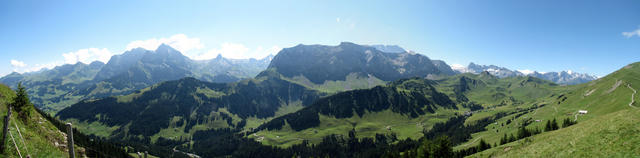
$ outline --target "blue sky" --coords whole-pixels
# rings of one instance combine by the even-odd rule
[[[208,59],[220,54],[226,57],[236,58],[261,57],[275,53],[280,49],[301,44],[314,44],[337,45],[343,40],[361,44],[389,44],[398,45],[434,59],[441,59],[450,64],[466,64],[473,62],[480,64],[492,64],[520,70],[554,71],[571,70],[602,76],[616,70],[629,63],[640,61],[640,1],[560,1],[556,0],[524,1],[314,1],[23,1],[0,1],[0,64],[0,76],[14,71],[25,72],[62,64],[98,60],[106,61],[111,55],[120,54],[129,48],[141,46],[151,49],[159,43],[169,43],[193,59]]]

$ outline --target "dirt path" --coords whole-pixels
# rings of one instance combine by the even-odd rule
[[[630,86],[630,84],[627,84],[627,87],[631,89],[632,91],[633,89],[633,92],[631,96],[631,101],[628,105],[631,107],[636,108],[638,107],[633,106],[634,101],[635,103],[634,97],[637,92],[637,91]]]
[[[612,87],[611,89],[610,89],[606,92],[607,94],[612,92],[618,88],[616,87],[618,87],[622,84],[622,80],[618,80]]]
[[[475,140],[464,145],[465,147],[476,142],[478,140],[482,138],[482,136],[479,137],[475,139]]]

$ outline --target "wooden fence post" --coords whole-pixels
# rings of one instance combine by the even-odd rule
[[[69,157],[71,158],[75,158],[74,146],[73,135],[73,131],[71,122],[66,124],[67,128],[67,137],[68,142],[67,143],[69,151]]]
[[[0,145],[0,153],[4,153],[5,149],[5,144],[8,131],[10,117],[11,115],[11,106],[8,106],[8,109],[7,114],[4,118],[4,123],[2,137],[2,141]]]
[[[149,151],[145,151],[144,154],[144,158],[147,158],[148,152]]]

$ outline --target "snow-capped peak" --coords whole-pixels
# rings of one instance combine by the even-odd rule
[[[451,66],[451,70],[452,68],[455,72],[456,71],[463,73],[471,72],[466,66],[459,64],[452,64]]]
[[[501,78],[505,77],[524,76],[530,76],[548,80],[561,84],[575,84],[582,83],[597,79],[597,77],[593,76],[587,74],[579,73],[569,70],[558,72],[539,72],[531,70],[526,69],[520,70],[511,70],[506,68],[493,65],[479,65],[474,63],[470,63],[467,67],[463,66],[459,64],[454,64],[450,67],[455,71],[462,73],[472,73],[477,74],[481,72],[487,72],[493,75]]]

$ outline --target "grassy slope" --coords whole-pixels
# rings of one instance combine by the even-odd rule
[[[342,80],[335,81],[326,81],[322,84],[315,84],[305,77],[303,76],[296,76],[292,78],[288,78],[283,76],[280,77],[291,82],[299,84],[304,86],[308,88],[332,94],[333,93],[344,92],[342,91],[357,89],[365,89],[374,87],[380,85],[384,85],[386,82],[377,78],[374,76],[369,76],[365,77],[354,73],[350,73],[343,82]]]
[[[413,118],[389,111],[366,113],[362,118],[357,116],[346,119],[338,119],[331,117],[320,115],[320,126],[300,131],[293,130],[287,125],[281,130],[263,130],[247,137],[256,139],[267,145],[288,146],[299,143],[304,139],[308,140],[312,143],[320,142],[322,137],[332,134],[347,134],[349,130],[354,129],[354,125],[359,137],[373,137],[377,133],[383,133],[388,134],[392,132],[397,134],[398,138],[402,139],[409,138],[416,139],[422,137],[422,130],[430,128],[436,123],[445,121],[456,113],[461,113],[469,110],[458,105],[459,110],[441,108],[437,109],[435,114],[428,114]],[[439,80],[436,88],[440,91],[450,96],[451,100],[455,100],[454,87],[458,84],[461,77],[466,77],[483,81],[486,84],[479,84],[471,89],[466,95],[471,100],[478,103],[488,108],[475,114],[467,120],[471,121],[493,116],[495,113],[503,111],[510,111],[529,106],[536,103],[538,99],[547,96],[551,93],[566,88],[550,85],[547,81],[537,82],[538,81],[522,82],[530,79],[526,77],[518,77],[501,79],[497,79],[490,76],[486,76],[469,74],[462,74]],[[497,93],[503,93],[506,97],[482,99],[483,96],[496,94]],[[517,100],[515,104],[508,96],[513,96]],[[391,130],[386,129],[388,125]],[[496,106],[503,103],[504,101],[504,105]]]
[[[308,140],[312,143],[320,143],[323,137],[332,134],[346,135],[351,129],[355,128],[358,137],[374,137],[376,133],[387,134],[396,133],[400,139],[410,138],[415,139],[422,137],[422,132],[423,128],[430,128],[433,124],[445,121],[457,111],[449,109],[437,110],[435,114],[428,114],[420,116],[416,118],[411,118],[408,116],[392,112],[389,110],[379,112],[367,113],[361,117],[354,115],[353,117],[345,119],[338,119],[334,117],[324,115],[320,115],[320,126],[299,131],[295,131],[286,125],[280,130],[263,130],[248,137],[261,141],[264,145],[273,145],[285,147],[301,143],[304,139]]]
[[[63,147],[55,147],[55,141],[61,144],[66,143],[62,133],[58,131],[58,129],[50,123],[44,119],[35,111],[32,112],[32,116],[30,119],[31,123],[27,125],[18,120],[15,110],[12,115],[10,131],[17,143],[23,157],[28,154],[34,157],[66,157],[67,154]],[[0,116],[5,116],[7,112],[7,108],[6,106],[10,101],[10,99],[16,95],[6,85],[0,85],[0,94],[3,94],[0,98]],[[8,136],[5,144],[7,148],[5,150],[5,155],[0,155],[0,157],[19,157],[11,138]],[[26,143],[26,148],[21,141],[14,124],[16,123]]]
[[[640,155],[640,137],[637,136],[640,132],[640,126],[636,126],[640,119],[640,110],[636,109],[624,110],[608,114],[602,116],[596,121],[588,121],[582,122],[570,127],[550,132],[545,132],[530,138],[510,143],[473,155],[473,157],[572,157],[631,157]]]
[[[575,154],[597,154],[617,152],[618,156],[624,156],[628,154],[637,155],[639,150],[633,147],[629,148],[624,143],[620,144],[616,139],[634,141],[638,139],[628,138],[630,134],[638,133],[638,128],[626,126],[638,121],[638,108],[630,107],[632,90],[628,88],[627,84],[636,90],[640,89],[640,63],[633,63],[605,77],[592,82],[579,85],[566,87],[565,91],[559,91],[558,95],[546,98],[539,101],[548,105],[517,118],[515,122],[505,126],[500,126],[513,116],[506,117],[487,127],[488,131],[473,134],[474,139],[482,138],[492,144],[498,141],[505,133],[514,134],[518,126],[516,124],[528,119],[535,120],[542,120],[542,122],[533,122],[528,128],[542,128],[546,120],[555,118],[559,120],[567,118],[577,119],[579,123],[574,127],[546,133],[533,137],[530,142],[514,147],[514,142],[473,156],[483,157],[490,155],[501,155],[505,148],[511,147],[519,150],[510,150],[504,155],[521,154],[533,156],[539,156],[544,153],[552,153],[563,150],[576,152]],[[589,110],[587,115],[576,115],[578,110]],[[639,98],[636,93],[634,106],[638,106]],[[573,142],[573,145],[566,145],[566,142]],[[467,146],[459,146],[455,149],[465,148]],[[567,96],[565,100],[560,95]],[[468,144],[478,144],[474,142]],[[620,150],[626,148],[630,150]]]

